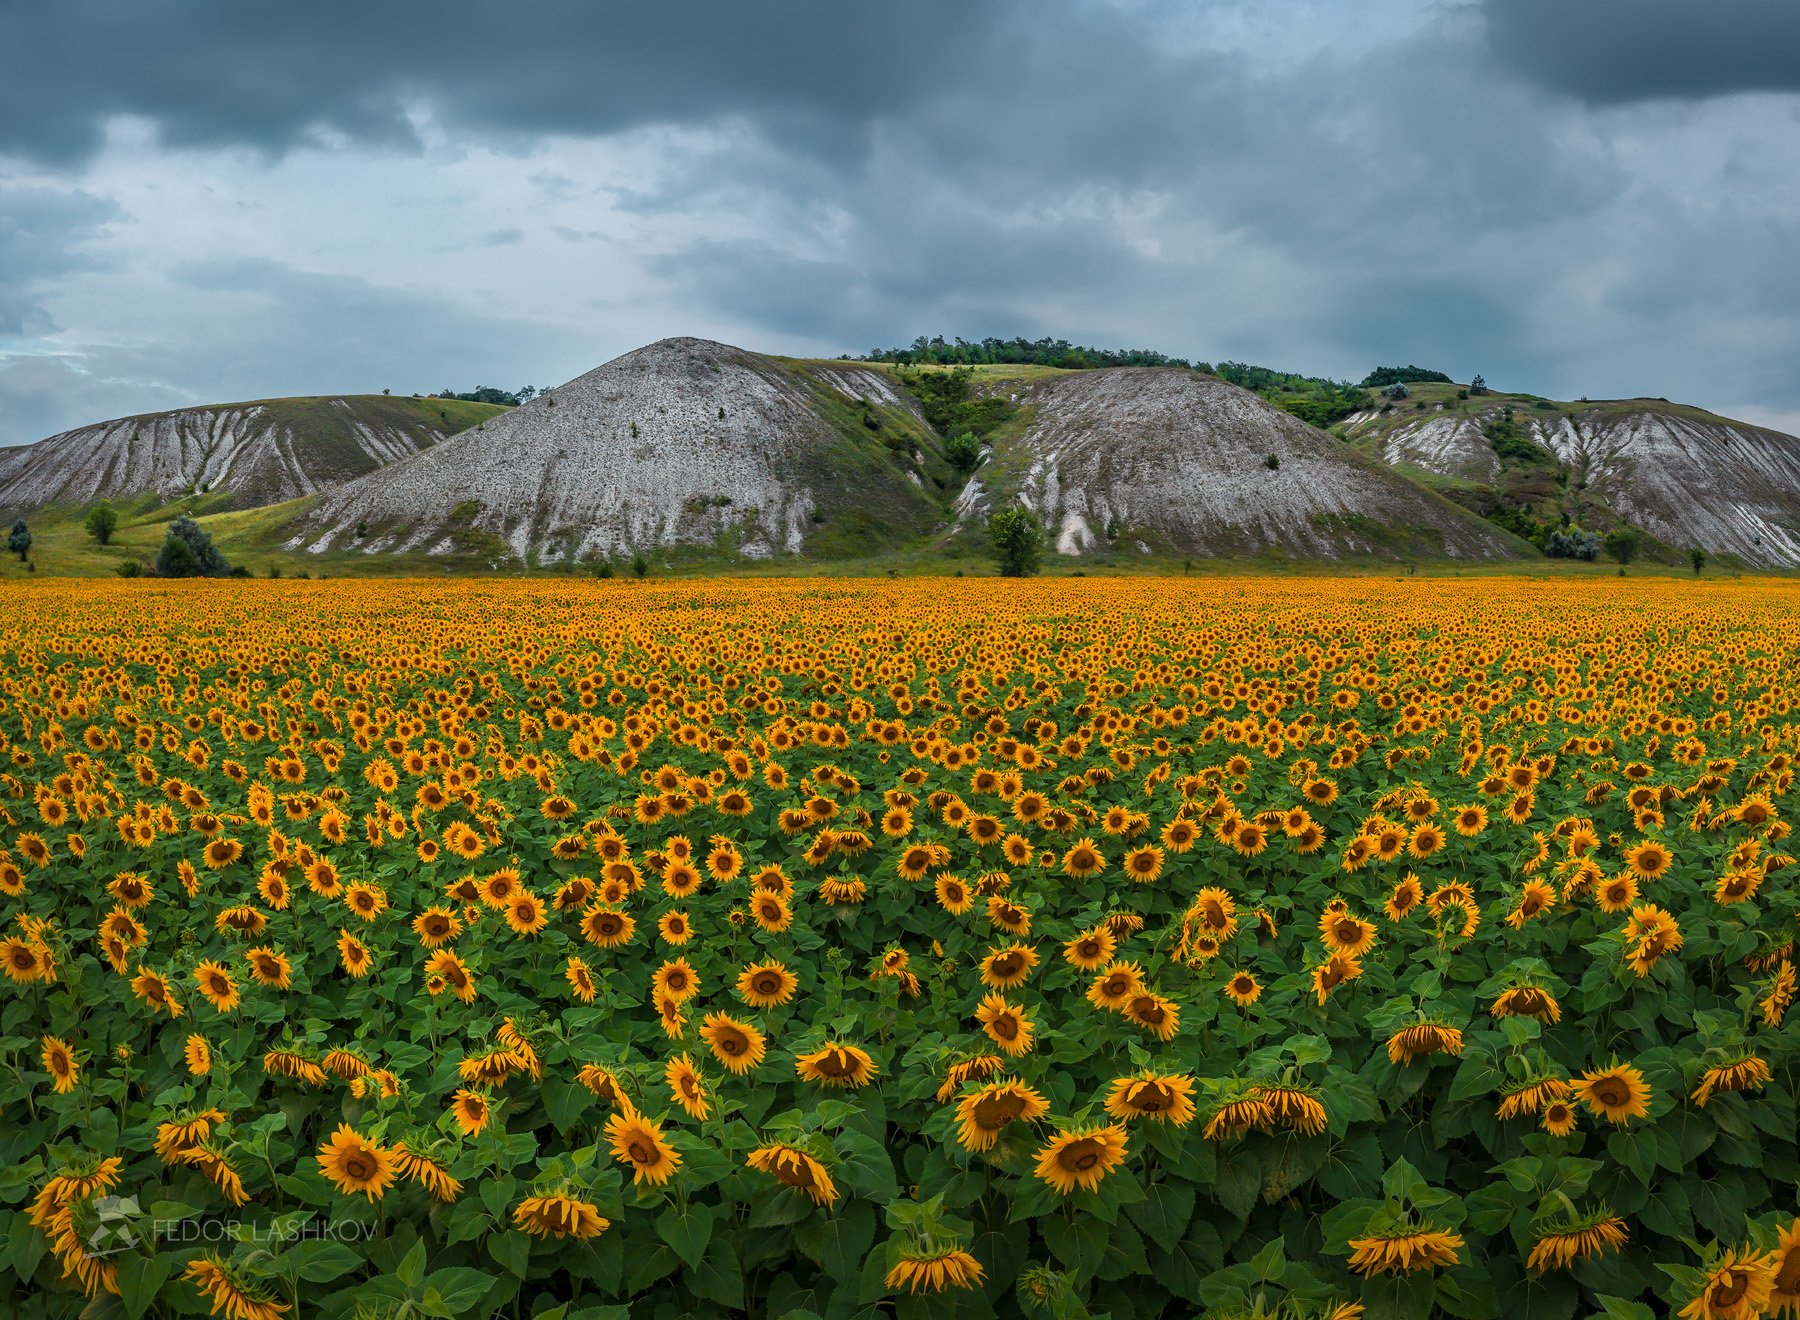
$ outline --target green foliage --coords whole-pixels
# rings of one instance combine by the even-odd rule
[[[1622,565],[1629,564],[1637,554],[1642,545],[1643,535],[1639,529],[1628,525],[1624,525],[1609,531],[1604,538],[1605,552]]]
[[[21,562],[26,562],[33,540],[32,535],[26,522],[21,518],[13,524],[8,537],[7,550],[16,554]]]
[[[1694,547],[1689,550],[1689,560],[1696,578],[1700,575],[1708,559],[1708,554],[1703,548]]]
[[[232,570],[214,544],[211,535],[189,516],[181,515],[170,524],[156,562],[157,574],[162,577],[225,576]]]
[[[1504,463],[1535,466],[1545,465],[1552,461],[1551,455],[1530,439],[1514,418],[1513,409],[1509,406],[1504,409],[1501,417],[1491,420],[1483,426],[1483,433],[1497,457]]]
[[[457,392],[448,387],[431,397],[513,407],[528,401],[539,393],[536,387],[528,386],[516,391],[509,391],[487,386],[479,386],[473,391]]]
[[[994,512],[988,520],[988,537],[1003,576],[1020,577],[1033,575],[1038,571],[1043,542],[1043,531],[1035,514],[1021,506],[1016,505]]]
[[[103,499],[89,511],[84,521],[84,528],[97,543],[104,546],[109,544],[119,522],[118,512],[109,502]]]
[[[1067,340],[1047,338],[1037,340],[986,338],[975,343],[959,338],[947,342],[943,336],[919,337],[907,348],[875,349],[859,360],[911,365],[975,365],[1008,364],[1038,365],[1066,369],[1083,369],[1126,366],[1189,366],[1188,361],[1148,349],[1113,350],[1071,345]]]
[[[1362,388],[1380,388],[1394,384],[1411,383],[1452,383],[1450,377],[1444,373],[1411,365],[1401,367],[1380,367],[1371,372],[1361,382]]]
[[[1212,371],[1218,378],[1258,394],[1289,413],[1314,426],[1324,429],[1367,406],[1367,397],[1363,390],[1348,382],[1307,376],[1228,360],[1216,365]]]
[[[115,573],[121,578],[136,578],[142,575],[143,567],[140,561],[134,557],[120,561],[115,567]]]
[[[981,442],[970,431],[960,431],[948,438],[945,444],[945,455],[952,467],[965,476],[971,473],[979,466],[982,456]]]
[[[947,370],[913,370],[900,373],[900,381],[916,397],[929,424],[943,437],[966,434],[978,441],[995,430],[1014,415],[1017,407],[1009,400],[997,394],[978,396],[973,391],[973,372],[966,366]]]

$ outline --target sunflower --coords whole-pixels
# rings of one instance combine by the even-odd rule
[[[427,984],[429,989],[435,979],[438,988],[432,993],[447,991],[453,994],[463,1003],[472,1003],[479,993],[472,973],[456,954],[446,949],[437,951],[426,961],[424,969],[428,979]]]
[[[784,1186],[803,1191],[818,1205],[831,1205],[839,1199],[839,1192],[824,1165],[803,1150],[780,1143],[774,1143],[754,1149],[746,1158],[746,1166],[769,1174]]]
[[[1348,1241],[1351,1249],[1349,1267],[1366,1278],[1387,1273],[1403,1274],[1460,1264],[1459,1249],[1464,1246],[1464,1239],[1455,1233],[1419,1225]]]
[[[63,1094],[73,1090],[79,1082],[79,1068],[72,1049],[69,1043],[57,1037],[46,1035],[41,1040],[41,1058],[45,1071],[52,1077],[54,1093]]]
[[[1672,854],[1666,846],[1656,840],[1647,840],[1626,850],[1624,857],[1633,874],[1642,880],[1654,880],[1666,873],[1673,862]]]
[[[1509,1091],[1502,1098],[1496,1112],[1498,1119],[1505,1120],[1523,1114],[1537,1114],[1553,1100],[1564,1100],[1569,1094],[1571,1089],[1567,1081],[1557,1076],[1545,1076]]]
[[[1080,879],[1098,874],[1105,868],[1105,858],[1099,847],[1091,837],[1083,837],[1067,850],[1061,859],[1061,869],[1070,877]]]
[[[286,954],[280,950],[270,946],[261,946],[245,950],[245,959],[249,963],[252,977],[261,985],[284,990],[291,987],[291,964]]]
[[[1262,993],[1262,987],[1248,970],[1238,970],[1225,984],[1224,993],[1240,1007],[1248,1007],[1259,999]]]
[[[675,958],[660,965],[654,974],[652,990],[655,996],[668,999],[680,1004],[697,994],[701,983],[691,964],[684,958]]]
[[[1707,1274],[1699,1294],[1677,1313],[1681,1320],[1754,1320],[1768,1313],[1775,1286],[1776,1272],[1772,1257],[1727,1249]]]
[[[1139,1076],[1118,1078],[1112,1082],[1105,1103],[1105,1111],[1114,1118],[1127,1121],[1143,1118],[1183,1127],[1195,1117],[1193,1078],[1184,1074],[1147,1073]]]
[[[794,996],[798,979],[780,961],[770,960],[748,966],[739,974],[736,983],[736,991],[741,1000],[751,1007],[765,1008],[785,1004]]]
[[[758,926],[771,933],[779,933],[787,930],[792,923],[792,913],[786,898],[779,893],[764,891],[752,896],[748,905],[751,916]]]
[[[685,945],[692,937],[692,928],[687,912],[677,910],[665,913],[659,918],[658,925],[659,936],[664,942],[673,946]]]
[[[456,1125],[464,1135],[472,1137],[480,1134],[491,1119],[492,1112],[490,1102],[486,1094],[480,1091],[463,1088],[454,1092],[451,1103],[451,1114]]]
[[[1096,977],[1086,994],[1088,1001],[1096,1007],[1112,1011],[1123,1012],[1130,1001],[1144,992],[1141,969],[1136,962],[1115,962],[1110,964]]]
[[[183,1050],[184,1062],[191,1075],[198,1076],[205,1075],[211,1072],[212,1059],[210,1047],[205,1038],[197,1034],[190,1034],[185,1040]]]
[[[1394,887],[1384,904],[1384,911],[1391,922],[1403,921],[1423,900],[1424,896],[1422,885],[1417,876],[1409,872]]]
[[[1009,1003],[1000,994],[990,994],[984,997],[977,1009],[976,1016],[986,1034],[1009,1056],[1017,1057],[1030,1052],[1033,1047],[1034,1024],[1022,1006]]]
[[[949,914],[959,916],[969,911],[974,903],[974,896],[961,878],[949,872],[943,872],[934,879],[934,891],[937,902]]]
[[[346,929],[341,928],[336,945],[343,970],[353,978],[360,978],[367,975],[373,968],[373,957],[367,946],[356,936]]]
[[[347,1124],[340,1123],[331,1138],[321,1146],[316,1158],[322,1172],[345,1194],[363,1193],[372,1201],[380,1199],[395,1177],[396,1170],[394,1157],[390,1151],[360,1136]]]
[[[903,1250],[898,1261],[884,1276],[884,1287],[895,1292],[904,1287],[910,1293],[943,1291],[949,1288],[971,1289],[979,1285],[985,1277],[983,1268],[974,1256],[959,1248],[946,1247],[930,1249],[920,1245]]]
[[[1038,961],[1038,956],[1034,949],[1024,944],[1015,943],[1005,948],[991,951],[980,963],[980,976],[983,986],[996,990],[1013,989],[1028,980]]]
[[[607,1118],[606,1133],[616,1160],[632,1170],[634,1184],[647,1182],[662,1186],[681,1165],[682,1157],[664,1138],[659,1125],[643,1116],[627,1104],[621,1104],[620,1108]]]
[[[1164,852],[1162,848],[1152,845],[1145,845],[1126,853],[1122,861],[1122,867],[1126,875],[1136,883],[1149,883],[1155,881],[1161,874],[1164,862]]]
[[[1789,1316],[1800,1315],[1800,1218],[1782,1230],[1776,1245],[1769,1255],[1769,1260],[1775,1271],[1771,1293],[1768,1300],[1769,1316]]]
[[[1629,1065],[1614,1065],[1604,1070],[1584,1072],[1582,1082],[1575,1087],[1575,1096],[1598,1117],[1603,1117],[1615,1125],[1625,1125],[1630,1119],[1648,1116],[1652,1095],[1651,1090],[1639,1070]]]
[[[590,943],[600,948],[617,948],[629,943],[635,930],[635,920],[630,914],[604,906],[596,906],[587,910],[583,915],[581,926],[583,937]]]
[[[1067,942],[1063,948],[1063,956],[1066,962],[1082,971],[1092,971],[1103,965],[1111,958],[1116,946],[1116,939],[1110,930],[1103,924],[1082,932]]]
[[[1274,1108],[1258,1089],[1248,1093],[1222,1103],[1216,1108],[1202,1130],[1203,1139],[1211,1141],[1241,1136],[1252,1130],[1267,1131],[1274,1124]]]
[[[1537,1239],[1527,1259],[1527,1267],[1538,1272],[1566,1268],[1580,1260],[1621,1249],[1629,1238],[1624,1220],[1602,1208],[1584,1216],[1569,1218],[1548,1227]]]
[[[1565,1137],[1574,1131],[1577,1125],[1577,1115],[1572,1103],[1565,1099],[1553,1099],[1544,1106],[1541,1116],[1541,1127],[1553,1137]]]
[[[802,1079],[836,1087],[859,1088],[869,1083],[880,1071],[870,1055],[858,1046],[839,1043],[827,1043],[817,1051],[795,1057],[796,1074]]]
[[[589,1202],[565,1195],[527,1197],[513,1210],[513,1226],[533,1236],[583,1240],[596,1237],[611,1227],[611,1222],[600,1215],[598,1207]]]
[[[227,1013],[235,1009],[240,1001],[240,994],[228,970],[222,965],[214,961],[208,960],[197,964],[194,973],[194,979],[202,995],[218,1012]]]
[[[1007,1078],[983,1086],[963,1097],[957,1104],[958,1139],[966,1149],[977,1152],[991,1149],[1007,1126],[1016,1121],[1034,1121],[1048,1112],[1048,1102],[1035,1089],[1015,1078]]]
[[[1167,1041],[1173,1038],[1179,1028],[1179,1007],[1175,1002],[1155,993],[1145,992],[1130,997],[1122,1008],[1125,1016],[1148,1030],[1160,1041]]]
[[[259,1285],[246,1279],[213,1254],[208,1253],[189,1261],[181,1277],[193,1285],[207,1303],[211,1314],[230,1320],[278,1320],[289,1313],[289,1305],[279,1301]]]
[[[399,1175],[410,1178],[425,1187],[434,1200],[447,1204],[454,1203],[463,1190],[462,1182],[451,1176],[445,1166],[434,1159],[411,1151],[402,1141],[393,1147]]]
[[[0,943],[0,967],[14,983],[30,983],[45,978],[46,971],[51,965],[48,950],[38,944],[10,937]]]
[[[1322,941],[1331,953],[1352,958],[1359,958],[1373,946],[1376,930],[1375,926],[1354,916],[1340,901],[1334,901],[1320,917],[1319,928]]]
[[[172,1019],[179,1018],[186,1010],[174,997],[169,982],[159,973],[142,967],[131,982],[131,989],[134,995],[154,1010],[167,1012]]]
[[[706,1016],[700,1029],[700,1036],[708,1045],[716,1059],[731,1073],[741,1075],[755,1068],[764,1058],[766,1048],[765,1039],[757,1028],[721,1012],[713,1012]]]
[[[548,920],[544,904],[540,898],[529,890],[521,889],[508,900],[504,908],[506,925],[516,934],[527,936],[534,935],[544,929]]]
[[[1126,1131],[1122,1126],[1114,1125],[1060,1130],[1040,1148],[1035,1161],[1035,1176],[1065,1196],[1077,1190],[1093,1191],[1108,1174],[1123,1164],[1128,1152]]]

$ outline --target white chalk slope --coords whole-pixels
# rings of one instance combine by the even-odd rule
[[[1031,418],[1019,435],[1001,442],[956,505],[966,520],[1015,495],[1041,515],[1059,553],[1082,554],[1112,544],[1198,555],[1261,553],[1323,559],[1412,556],[1470,560],[1510,558],[1519,546],[1487,523],[1250,393],[1201,373],[1161,368],[1122,368],[1063,374],[1001,384]]]
[[[1633,400],[1550,414],[1515,405],[1514,418],[1534,441],[1570,468],[1570,476],[1626,519],[1674,547],[1696,546],[1715,554],[1731,554],[1756,567],[1800,567],[1800,438],[1653,400]],[[1464,481],[1491,483],[1501,468],[1481,429],[1504,405],[1498,404],[1461,417],[1435,410],[1395,424],[1370,413],[1348,419],[1351,437],[1374,436],[1385,461]]]
[[[121,500],[148,494],[167,500],[199,491],[229,493],[238,508],[272,504],[319,492],[434,444],[447,433],[421,401],[337,397],[209,406],[122,418],[71,430],[27,446],[0,451],[0,510],[30,510],[53,504],[86,504],[102,498]]]
[[[469,547],[471,532],[497,538],[517,556],[557,562],[681,545],[723,549],[754,558],[803,552],[830,525],[875,536],[925,536],[942,513],[925,492],[928,437],[913,408],[880,372],[848,364],[795,366],[712,341],[678,337],[657,342],[615,359],[507,414],[330,493],[300,522],[290,545],[315,551],[331,547],[444,554]],[[878,426],[861,425],[860,400],[867,399]]]

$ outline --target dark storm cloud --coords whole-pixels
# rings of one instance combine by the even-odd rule
[[[316,0],[303,4],[247,4],[237,0],[58,0],[0,5],[0,51],[7,52],[6,76],[0,80],[0,147],[44,161],[73,161],[94,149],[107,116],[136,115],[152,121],[172,144],[246,145],[274,152],[339,133],[364,143],[405,145],[415,138],[407,108],[421,100],[463,129],[596,134],[647,124],[741,115],[825,147],[853,145],[870,122],[981,70],[981,58],[1002,7],[945,0],[912,0],[902,9],[825,0],[701,0],[615,4],[522,0],[502,6],[475,0]]]
[[[1693,99],[1743,92],[1800,90],[1800,5],[1793,0],[1484,0],[1493,53],[1514,72],[1542,86],[1595,105],[1664,98]]]

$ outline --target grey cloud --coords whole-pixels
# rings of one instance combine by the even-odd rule
[[[0,48],[13,56],[0,87],[0,147],[50,161],[71,161],[94,150],[106,116],[131,114],[152,120],[170,144],[247,145],[273,152],[343,134],[359,142],[404,148],[418,141],[407,111],[419,102],[437,105],[456,126],[507,132],[598,134],[653,122],[692,122],[738,113],[833,152],[854,149],[871,121],[966,76],[977,76],[999,6],[918,0],[903,11],[824,0],[608,4],[526,0],[500,8],[474,0],[322,0],[308,4],[249,5],[222,0],[145,5],[133,0],[63,0],[0,7]]]
[[[1695,99],[1745,92],[1800,90],[1800,7],[1791,0],[1562,0],[1485,0],[1483,7],[1495,57],[1513,72],[1542,86],[1594,105],[1664,98]]]
[[[95,228],[116,215],[116,208],[102,199],[77,190],[60,190],[38,186],[8,186],[0,176],[0,335],[42,334],[56,328],[42,300],[42,284],[53,278],[89,265],[79,245]]]

